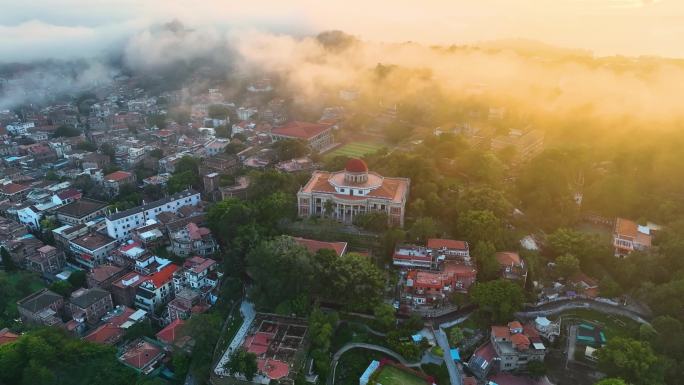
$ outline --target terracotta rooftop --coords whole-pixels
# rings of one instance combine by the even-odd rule
[[[130,345],[120,358],[123,361],[133,367],[139,369],[143,369],[152,363],[163,354],[161,348],[145,340],[140,340]]]
[[[427,240],[427,247],[431,249],[443,249],[441,248],[460,250],[468,250],[468,243],[464,241],[454,240],[448,239],[432,238]]]
[[[152,274],[148,276],[148,280],[152,282],[157,289],[162,286],[166,283],[172,278],[173,274],[179,267],[173,263],[166,266],[160,271]]]
[[[409,183],[407,179],[403,178],[395,178],[383,177],[373,172],[368,173],[369,180],[378,180],[377,187],[372,189],[367,196],[356,196],[340,194],[336,193],[335,189],[331,183],[332,179],[343,181],[345,172],[344,171],[333,173],[322,171],[314,171],[309,181],[302,189],[303,192],[312,193],[326,193],[333,194],[341,199],[354,200],[363,200],[369,198],[377,198],[390,200],[396,203],[401,203],[408,192]],[[356,184],[355,186],[362,187],[367,187]],[[343,182],[339,183],[348,184]]]
[[[296,121],[292,121],[280,127],[274,128],[271,130],[272,134],[277,135],[300,139],[310,139],[331,128],[330,124],[324,124]]]
[[[186,322],[180,319],[176,319],[156,334],[156,338],[160,341],[165,343],[171,345],[175,342],[177,338],[182,336],[181,330],[183,326]]]
[[[507,266],[516,265],[520,265],[522,260],[517,252],[510,252],[496,252],[496,258],[499,264]]]
[[[0,186],[0,191],[3,193],[8,195],[12,195],[20,192],[29,189],[29,186],[22,185],[22,184],[13,183],[10,183]]]
[[[633,221],[627,219],[621,218],[617,218],[615,225],[615,231],[619,236],[626,237],[636,238],[638,234],[638,225]]]
[[[133,174],[129,172],[123,171],[116,171],[114,172],[109,174],[103,177],[107,181],[109,181],[118,182],[126,180],[132,177]]]
[[[345,167],[345,171],[346,171],[354,173],[361,173],[366,172],[368,171],[368,167],[366,163],[362,160],[357,158],[352,158],[347,161]]]
[[[491,329],[493,335],[498,338],[506,338],[506,339],[510,338],[511,334],[510,333],[510,329],[506,326],[492,326]]]
[[[13,333],[7,328],[2,328],[4,329],[0,329],[0,345],[2,345],[16,341],[19,337],[17,334]]]
[[[299,237],[295,237],[294,240],[299,244],[305,247],[310,253],[315,254],[318,250],[325,249],[333,250],[338,256],[342,256],[346,250],[347,246],[347,242],[328,242],[308,239]]]

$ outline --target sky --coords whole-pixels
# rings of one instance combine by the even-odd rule
[[[66,59],[95,56],[125,42],[151,26],[177,19],[188,27],[220,34],[254,30],[297,35],[312,34],[325,30],[339,29],[365,40],[397,42],[410,41],[431,44],[468,44],[501,39],[531,39],[563,47],[586,49],[598,55],[654,55],[684,58],[684,0],[362,0],[328,1],[314,0],[252,0],[248,1],[214,0],[46,0],[15,1],[0,0],[0,62],[25,61],[48,58]]]

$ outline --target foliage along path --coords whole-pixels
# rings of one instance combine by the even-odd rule
[[[335,371],[340,358],[344,353],[352,349],[360,348],[382,352],[397,360],[401,364],[408,367],[419,367],[422,362],[409,362],[401,355],[385,347],[373,344],[355,342],[353,343],[347,343],[335,353],[331,362],[331,370],[327,380],[327,385],[334,385],[335,375]]]

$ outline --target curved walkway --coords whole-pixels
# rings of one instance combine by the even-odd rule
[[[519,317],[527,318],[552,315],[575,309],[589,309],[604,313],[626,317],[636,322],[643,324],[649,324],[649,322],[641,315],[624,307],[614,305],[590,300],[575,300],[559,303],[548,303],[514,314]]]
[[[418,367],[422,364],[419,362],[409,362],[401,355],[385,347],[373,344],[363,343],[348,343],[339,349],[333,356],[331,363],[331,369],[327,381],[327,385],[334,385],[336,367],[342,354],[353,349],[359,348],[381,352],[395,359],[404,366],[411,367]]]

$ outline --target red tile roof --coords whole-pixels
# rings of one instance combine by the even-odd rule
[[[368,167],[366,163],[362,160],[357,158],[352,158],[347,161],[345,166],[345,170],[349,172],[356,173],[361,173],[366,172],[368,171]]]
[[[198,256],[194,256],[184,262],[184,268],[189,269],[196,273],[200,273],[208,269],[215,264],[217,264],[215,260],[209,258],[205,258]]]
[[[431,249],[442,249],[440,248],[463,250],[468,250],[468,246],[467,242],[463,241],[456,240],[435,238],[432,238],[427,240],[427,247]]]
[[[276,380],[286,376],[289,372],[289,367],[287,363],[278,360],[269,359],[265,360],[259,360],[257,362],[259,370],[271,379],[275,379]]]
[[[102,325],[89,334],[84,337],[85,340],[92,342],[104,344],[108,344],[112,345],[120,341],[126,331],[118,326],[111,323],[107,323]]]
[[[16,333],[12,333],[9,329],[5,328],[0,330],[0,345],[2,345],[16,341],[19,337]]]
[[[308,140],[331,128],[331,125],[327,124],[312,123],[297,121],[292,121],[280,127],[272,129],[271,134],[289,137]]]
[[[496,252],[496,258],[499,264],[506,266],[516,265],[520,265],[522,260],[517,252]]]
[[[11,195],[29,189],[29,186],[27,186],[20,184],[14,183],[10,182],[12,183],[5,184],[0,187],[0,191],[1,191],[5,194]]]
[[[72,199],[79,199],[82,197],[82,193],[74,188],[70,188],[62,191],[57,194],[57,195],[61,200]]]
[[[508,327],[506,326],[493,326],[491,327],[492,333],[493,335],[498,338],[510,338],[510,331]]]
[[[162,354],[162,350],[157,346],[146,341],[142,340],[128,349],[121,357],[122,360],[135,368],[142,369],[146,367],[150,364]]]
[[[327,249],[335,251],[338,256],[342,256],[346,250],[347,246],[347,242],[327,242],[297,237],[294,238],[297,243],[305,247],[310,253],[315,254],[319,250],[323,249]]]
[[[638,233],[638,225],[633,221],[627,219],[621,218],[616,218],[615,231],[619,236],[635,238]]]
[[[109,174],[104,177],[105,180],[110,181],[119,182],[128,179],[132,177],[132,174],[128,172],[124,171],[116,171],[114,172]]]
[[[176,319],[156,334],[156,338],[160,341],[170,345],[174,343],[178,337],[182,336],[181,330],[183,326],[186,322],[180,319]]]
[[[160,288],[166,283],[171,280],[174,273],[179,267],[174,264],[170,264],[166,266],[160,271],[150,275],[148,280],[152,282],[156,288]]]

